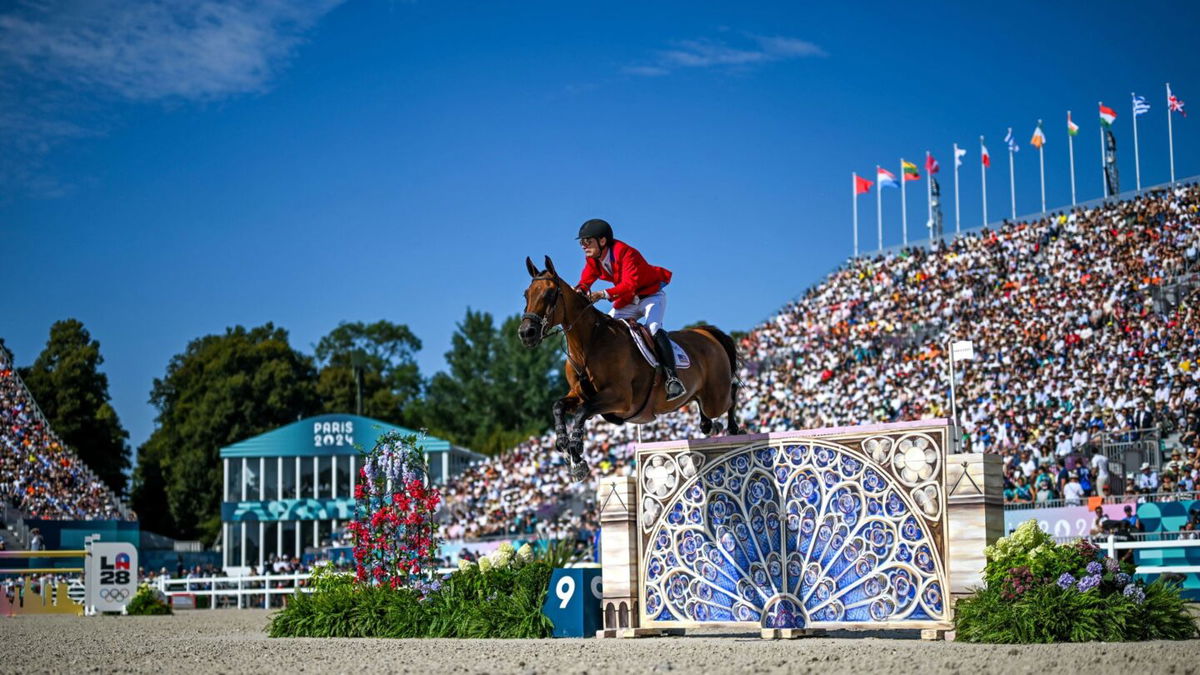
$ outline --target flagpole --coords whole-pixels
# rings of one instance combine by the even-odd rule
[[[883,245],[881,206],[881,200],[882,186],[879,174],[879,165],[876,165],[876,183],[877,205],[877,247],[879,252],[882,253]]]
[[[1136,190],[1140,191],[1140,162],[1138,146],[1138,139],[1137,118],[1138,114],[1136,108],[1136,95],[1131,92],[1132,119],[1133,133],[1133,138],[1135,157],[1135,178]]]
[[[1170,162],[1170,177],[1171,183],[1175,183],[1174,153],[1173,155],[1173,136],[1171,112],[1171,108],[1168,99],[1167,111],[1168,121],[1169,150]],[[1170,93],[1169,83],[1166,83],[1166,88],[1169,100]]]
[[[928,167],[931,154],[927,151],[926,171],[928,216],[927,217],[927,227],[929,230],[929,239],[932,244],[933,238],[932,203],[932,176]]]
[[[857,197],[858,193],[857,186],[857,176],[856,172],[852,172],[852,185],[853,217],[853,257],[857,258],[859,253],[858,244],[858,220]]]
[[[1068,127],[1068,137],[1070,164],[1070,173],[1072,202],[1072,206],[1076,205],[1075,172],[1074,167],[1073,140],[1073,134],[1069,133],[1070,129]],[[1068,120],[1070,123],[1070,117],[1071,111],[1068,111]]]
[[[1011,220],[1016,221],[1015,200],[1014,160],[1013,144],[1011,140],[1008,143],[1008,151],[1010,162],[1010,191],[1011,213]],[[1011,128],[1009,128],[1009,135],[1011,138]]]
[[[1038,146],[1039,152],[1040,182],[1041,184],[1041,212],[1046,213],[1045,187],[1044,174],[1044,141]],[[1042,126],[1042,120],[1038,119],[1038,129],[1040,130]]]
[[[1099,125],[1102,168],[1102,182],[1104,190],[1104,196],[1105,198],[1109,197],[1107,178],[1105,155],[1104,132],[1104,124]],[[1103,102],[1098,102],[1101,107]]]
[[[904,174],[904,161],[901,157],[901,167],[900,178],[902,194],[902,246],[907,248],[907,220],[906,197],[906,184],[907,180]]]
[[[959,234],[959,144],[955,142],[954,147],[954,234]]]
[[[981,162],[981,172],[982,194],[983,226],[987,226],[987,201],[986,178],[986,174],[987,166]],[[981,150],[984,146],[984,137],[980,135]]]

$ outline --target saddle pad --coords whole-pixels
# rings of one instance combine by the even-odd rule
[[[640,326],[635,324],[629,326],[632,339],[643,356],[652,367],[658,367],[659,363],[656,356],[655,349],[647,344],[644,336],[641,331],[645,329]],[[671,344],[673,348],[675,356],[677,370],[690,367],[690,359],[686,352],[676,343],[672,339]]]

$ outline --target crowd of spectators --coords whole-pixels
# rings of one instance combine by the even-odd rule
[[[959,369],[956,389],[963,450],[1003,455],[1007,495],[1011,501],[1079,500],[1093,494],[1116,493],[1116,480],[1131,491],[1192,491],[1199,480],[1200,297],[1192,280],[1200,266],[1200,186],[1186,185],[1119,202],[1061,212],[1033,222],[1008,223],[928,246],[851,260],[746,335],[739,344],[744,360],[739,416],[750,431],[779,431],[950,416],[945,351],[950,340],[972,340],[976,357]],[[592,508],[556,511],[565,500],[593,500],[597,477],[631,472],[630,456],[639,429],[592,420],[586,444],[592,479],[572,485],[552,431],[471,469],[446,486],[447,536],[472,538],[594,528],[584,517]],[[1139,466],[1124,467],[1125,475],[1111,476],[1104,456],[1096,453],[1103,435],[1135,441],[1148,431],[1172,441],[1179,452],[1149,486]],[[699,436],[694,410],[665,416],[639,430],[645,441]]]
[[[122,512],[122,507],[110,488],[97,478],[78,457],[61,443],[37,408],[32,396],[14,371],[10,354],[0,343],[0,500],[19,510],[27,517],[38,519],[136,519],[130,511]]]

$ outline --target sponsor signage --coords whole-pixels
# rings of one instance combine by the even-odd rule
[[[88,579],[95,582],[88,584],[87,605],[91,611],[106,612],[121,612],[137,590],[138,557],[136,547],[126,542],[104,542],[92,541],[90,551],[85,569]]]

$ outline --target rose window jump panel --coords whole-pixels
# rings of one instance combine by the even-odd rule
[[[651,444],[638,449],[637,515],[639,624],[643,628],[678,628],[712,624],[743,624],[765,629],[874,628],[943,628],[949,625],[945,490],[946,432],[945,427],[806,438],[792,434],[750,437],[740,446],[683,442]]]

